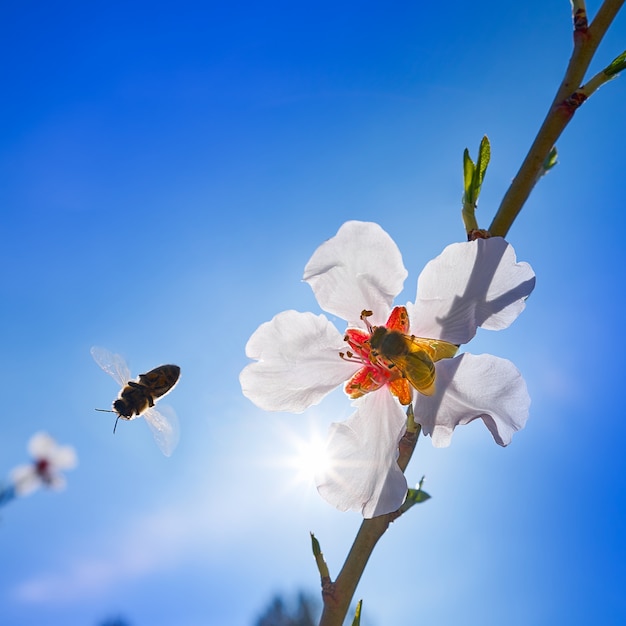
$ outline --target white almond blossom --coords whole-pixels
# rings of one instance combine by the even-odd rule
[[[11,473],[11,478],[16,496],[21,496],[29,494],[42,486],[59,490],[65,487],[66,481],[60,470],[73,469],[77,464],[76,452],[72,446],[61,446],[51,436],[44,432],[38,432],[31,437],[28,444],[28,451],[32,459],[32,463],[14,468]]]
[[[319,402],[331,391],[342,383],[356,410],[346,422],[331,424],[325,468],[316,478],[321,495],[340,510],[358,510],[367,518],[397,510],[406,496],[407,482],[397,463],[398,445],[406,426],[405,405],[414,402],[415,418],[436,446],[448,446],[454,427],[481,417],[499,445],[509,444],[513,433],[525,425],[530,401],[523,378],[511,362],[489,355],[454,354],[474,336],[478,327],[495,330],[507,328],[521,312],[536,280],[529,264],[517,262],[512,246],[499,237],[449,245],[437,258],[427,264],[419,278],[416,302],[393,308],[393,299],[401,292],[407,272],[396,244],[378,224],[353,221],[345,223],[334,237],[322,244],[307,263],[304,274],[323,310],[346,321],[347,328],[340,332],[325,316],[286,310],[260,326],[251,336],[245,352],[253,360],[239,375],[243,393],[261,409],[299,413]],[[400,346],[385,343],[391,334]]]

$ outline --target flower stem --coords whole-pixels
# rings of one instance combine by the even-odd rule
[[[342,625],[363,572],[376,544],[386,531],[390,523],[399,517],[402,513],[394,512],[385,515],[363,520],[343,567],[334,582],[322,579],[323,590],[322,594],[324,606],[319,626],[338,626]],[[398,464],[401,470],[405,471],[414,451],[422,427],[418,424],[413,428],[406,431],[399,444],[399,453]],[[414,423],[409,416],[409,424]]]
[[[319,626],[342,626],[356,588],[375,545],[387,529],[394,514],[387,514],[377,517],[363,520],[363,521],[342,569],[339,574],[331,589],[323,594],[324,607]]]
[[[586,6],[585,0],[571,0],[573,17],[574,27],[576,31],[583,30],[588,28],[588,24]]]
[[[505,236],[528,198],[540,175],[544,162],[561,134],[582,102],[575,98],[571,98],[581,85],[585,74],[600,42],[625,0],[605,0],[593,21],[587,29],[585,21],[578,20],[574,32],[574,48],[566,72],[542,125],[527,155],[504,197],[489,229],[492,236]],[[578,2],[574,8],[584,7],[584,3]]]
[[[16,494],[14,486],[12,485],[0,489],[0,507],[6,504],[15,498]]]

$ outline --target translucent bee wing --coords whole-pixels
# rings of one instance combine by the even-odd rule
[[[401,370],[404,376],[416,390],[425,395],[432,395],[435,391],[435,367],[433,362],[428,353],[422,350],[409,353],[409,354],[399,358],[390,358]]]
[[[142,414],[151,430],[155,440],[158,446],[165,456],[170,456],[178,444],[180,432],[178,418],[173,408],[167,405],[159,405],[159,410],[153,407],[149,408]]]
[[[106,349],[98,346],[93,346],[90,351],[92,356],[98,365],[107,373],[114,378],[121,387],[124,387],[131,377],[130,371],[123,357],[120,355],[112,353]]]
[[[424,351],[428,354],[433,361],[437,361],[446,358],[450,358],[455,356],[458,350],[458,346],[442,340],[437,340],[414,337],[413,336],[409,338],[408,348],[411,353],[416,353]]]

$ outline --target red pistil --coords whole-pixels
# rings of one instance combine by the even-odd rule
[[[340,353],[340,358],[362,364],[361,368],[354,374],[346,384],[345,391],[352,399],[361,397],[367,393],[380,389],[383,385],[388,385],[391,392],[398,397],[403,404],[411,403],[412,393],[410,386],[401,373],[393,364],[379,354],[373,354],[370,343],[370,338],[376,327],[372,326],[368,319],[372,315],[372,311],[364,310],[361,317],[368,331],[352,328],[347,329],[344,339],[351,348],[344,353]],[[404,333],[409,332],[409,319],[405,306],[394,307],[384,327]]]
[[[52,477],[50,471],[50,463],[48,459],[43,458],[35,460],[35,470],[40,479],[46,484],[50,484],[52,481]]]

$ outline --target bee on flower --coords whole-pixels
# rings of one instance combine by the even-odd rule
[[[513,248],[503,238],[490,238],[449,245],[438,257],[428,263],[418,278],[416,302],[393,307],[393,299],[401,292],[407,275],[398,246],[378,224],[353,221],[343,224],[336,235],[321,245],[306,265],[304,275],[323,310],[346,321],[346,329],[339,331],[325,316],[286,310],[258,327],[246,345],[246,355],[254,360],[239,375],[243,393],[261,409],[299,413],[318,403],[339,384],[352,400],[356,411],[344,422],[331,424],[327,446],[328,465],[316,476],[319,493],[340,510],[358,510],[367,518],[398,510],[407,494],[407,482],[397,463],[399,442],[406,429],[405,405],[413,405],[416,420],[437,447],[448,446],[455,427],[482,418],[498,445],[508,445],[514,432],[525,426],[530,401],[523,378],[512,362],[490,355],[457,354],[461,346],[471,340],[479,327],[492,330],[505,329],[518,317],[535,285],[535,275],[529,264],[517,262]]]

